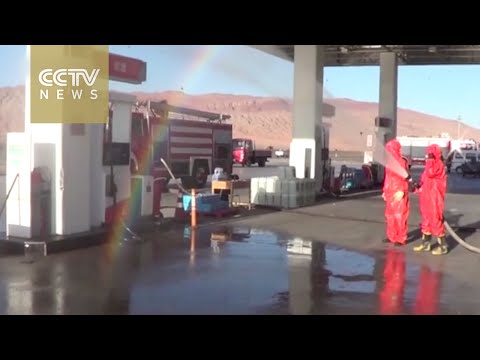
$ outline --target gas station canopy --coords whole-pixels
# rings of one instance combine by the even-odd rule
[[[480,64],[480,45],[325,45],[325,59],[324,66],[371,66],[379,64],[379,54],[386,52],[394,52],[398,54],[399,65],[465,65]],[[248,45],[250,46],[279,57],[289,61],[294,61],[294,45]]]

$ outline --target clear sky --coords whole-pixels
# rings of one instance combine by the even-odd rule
[[[112,52],[141,59],[147,62],[147,82],[142,85],[131,85],[112,82],[112,88],[130,91],[145,91],[182,90],[191,94],[214,93],[225,93],[269,96],[292,97],[293,81],[293,64],[245,46],[237,45],[117,45],[110,48]],[[480,66],[429,66],[417,67],[401,66],[399,72],[399,81],[398,102],[400,107],[454,119],[461,116],[464,121],[480,128]],[[340,67],[325,69],[324,81],[326,90],[335,97],[349,98],[356,100],[378,102],[379,67]],[[25,46],[8,46],[0,45],[0,86],[12,86],[24,83],[25,56]]]

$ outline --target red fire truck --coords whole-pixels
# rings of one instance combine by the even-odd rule
[[[130,154],[130,176],[151,176],[154,184],[147,186],[153,193],[152,209],[144,209],[142,213],[151,213],[156,216],[160,215],[160,208],[161,194],[167,189],[167,185],[171,177],[161,161],[162,158],[170,168],[174,176],[182,181],[183,186],[190,188],[203,188],[206,184],[208,175],[217,167],[221,167],[228,173],[232,173],[232,125],[225,123],[231,116],[172,106],[164,102],[155,102],[147,101],[136,105],[132,110],[131,123]],[[104,129],[104,145],[109,142],[109,130]],[[108,219],[112,217],[110,213],[114,210],[109,211]],[[119,208],[125,205],[117,204]]]
[[[131,153],[131,174],[151,175],[156,179],[154,194],[165,189],[170,177],[160,159],[163,158],[171,169],[175,178],[181,179],[184,186],[201,188],[206,185],[208,175],[217,167],[221,167],[228,173],[232,172],[231,148],[232,144],[232,125],[224,122],[231,117],[226,115],[173,106],[164,101],[160,102],[148,101],[137,105],[132,114]],[[156,199],[157,195],[154,199],[154,204],[158,204]]]

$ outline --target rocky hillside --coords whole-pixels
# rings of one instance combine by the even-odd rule
[[[195,108],[201,110],[223,113],[232,115],[232,122],[234,126],[234,137],[247,137],[255,139],[258,145],[263,147],[270,146],[277,148],[287,148],[290,141],[292,128],[292,100],[272,97],[259,97],[244,95],[214,94],[196,95],[188,95],[181,92],[162,92],[160,93],[136,93],[139,99],[165,100],[174,105]],[[363,151],[366,143],[366,136],[373,132],[373,122],[378,110],[377,104],[356,101],[348,99],[328,98],[327,102],[336,107],[336,117],[327,121],[332,123],[330,149],[353,151]],[[452,134],[457,134],[457,122],[405,109],[399,109],[398,115],[399,127],[399,135],[433,136],[445,132]],[[22,131],[23,127],[24,90],[22,86],[12,88],[0,88],[0,136],[9,131]],[[473,128],[462,124],[461,133],[470,138],[480,139],[480,129]]]

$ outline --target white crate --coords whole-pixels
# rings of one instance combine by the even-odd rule
[[[305,188],[306,188],[305,193],[305,205],[312,205],[315,203],[316,197],[316,181],[313,179],[306,179]]]
[[[301,187],[302,187],[300,179],[289,179],[291,180],[283,179],[282,182],[282,198],[281,202],[283,208],[297,208],[303,206],[304,201],[301,192]]]
[[[273,176],[269,177],[251,178],[251,203],[258,205],[269,206],[282,207],[282,194],[289,189],[285,189],[282,183],[282,179],[277,176]]]
[[[252,178],[251,181],[251,201],[253,204],[260,205],[264,205],[265,203],[265,189],[266,183],[265,178],[261,177],[257,177],[259,178]]]
[[[295,179],[295,167],[291,166],[279,166],[278,168],[277,166],[277,171],[279,178],[284,179]]]
[[[258,178],[251,178],[250,185],[250,201],[252,204],[256,204],[257,199],[256,201],[258,190]]]
[[[273,200],[273,204],[272,205],[276,207],[282,207],[282,195],[284,190],[282,184],[283,184],[282,179],[277,179],[275,183],[275,188]]]
[[[303,199],[297,195],[299,194],[282,194],[282,208],[291,209],[298,208],[302,206],[303,201],[300,200],[304,200]]]
[[[274,201],[275,196],[279,191],[279,177],[277,176],[272,176],[267,178],[266,179],[266,183],[265,190],[266,194],[265,198],[267,207],[268,206],[274,206]]]

